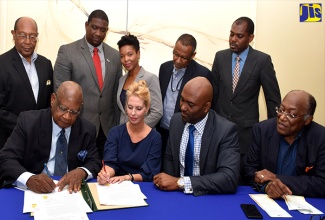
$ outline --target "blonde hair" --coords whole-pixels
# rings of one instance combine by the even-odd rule
[[[150,104],[150,92],[148,87],[147,86],[146,81],[142,80],[138,81],[140,82],[134,82],[132,83],[127,91],[126,95],[127,97],[127,103],[129,98],[132,95],[134,95],[138,97],[143,100],[146,107],[149,108]]]

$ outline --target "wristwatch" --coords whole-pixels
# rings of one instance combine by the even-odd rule
[[[184,178],[182,177],[178,179],[177,184],[180,190],[181,188],[183,191],[184,187]]]

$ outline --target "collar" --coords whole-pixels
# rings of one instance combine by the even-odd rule
[[[241,61],[245,62],[249,51],[249,45],[243,52],[238,55],[236,53],[232,53],[232,60],[236,61],[236,57],[239,56],[241,59]]]
[[[38,56],[36,52],[35,54],[35,50],[31,56],[31,62],[35,62],[35,60],[36,60]],[[17,51],[22,60],[26,61],[26,62],[28,61],[24,58],[26,57],[24,57]]]
[[[85,40],[91,53],[93,53],[93,51],[95,47],[93,45],[89,44],[86,38],[86,37],[85,35]],[[97,45],[98,51],[99,52],[103,52],[103,43],[101,43],[98,47]]]
[[[204,117],[204,118],[195,124],[193,124],[194,126],[197,131],[202,135],[204,131],[205,125],[207,121],[209,113]],[[187,127],[191,125],[193,125],[190,123],[186,123],[185,125],[185,129],[189,128]]]
[[[57,137],[59,136],[62,129],[63,128],[59,127],[54,121],[52,116],[52,134],[55,134],[56,138]],[[66,137],[69,133],[70,135],[71,130],[71,126],[66,128],[65,127],[65,131]]]

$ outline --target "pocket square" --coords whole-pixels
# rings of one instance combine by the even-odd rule
[[[86,157],[88,153],[87,150],[83,150],[79,152],[78,155],[77,154],[79,160],[83,162]]]
[[[306,173],[310,171],[309,170],[313,169],[313,166],[309,166],[311,167],[306,167],[305,170]]]
[[[47,80],[46,82],[46,86],[52,85],[51,84],[51,80]]]

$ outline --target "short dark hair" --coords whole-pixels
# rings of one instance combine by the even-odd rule
[[[23,18],[27,18],[25,17],[21,17],[17,19],[14,24],[14,31],[18,30],[17,29],[18,22]],[[34,19],[30,18],[31,19],[34,21],[36,28],[37,32],[38,31],[38,27],[36,21]]]
[[[183,34],[177,39],[176,44],[179,41],[182,45],[187,46],[192,46],[192,55],[195,52],[197,44],[196,40],[192,35],[188,34]]]
[[[136,36],[130,34],[122,36],[120,40],[119,40],[117,44],[119,48],[119,49],[124,46],[127,45],[133,46],[136,52],[138,52],[140,49],[140,45],[139,41]]]
[[[246,17],[241,17],[237,19],[236,19],[233,24],[237,24],[238,25],[244,23],[242,22],[246,22],[247,26],[247,29],[246,30],[249,35],[254,34],[254,23],[250,18]]]
[[[315,115],[314,114],[316,107],[317,103],[316,105],[316,101],[314,97],[313,95],[312,97],[312,95],[308,93],[308,103],[307,114],[311,115]]]
[[[87,22],[90,23],[93,18],[96,18],[101,19],[107,21],[108,24],[109,22],[108,17],[106,13],[103,11],[99,9],[97,10],[95,10],[89,15],[88,20]]]

